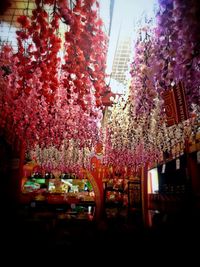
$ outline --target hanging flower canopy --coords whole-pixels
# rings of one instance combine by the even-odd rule
[[[98,16],[98,3],[94,0],[76,1],[76,5],[70,9],[65,0],[35,0],[35,8],[30,16],[22,16],[17,19],[21,28],[17,32],[18,50],[16,54],[9,45],[2,46],[0,61],[0,124],[3,129],[11,129],[20,140],[26,144],[26,148],[31,151],[31,155],[45,168],[52,169],[56,168],[77,170],[81,166],[88,167],[90,150],[102,139],[105,146],[104,164],[115,166],[124,171],[127,166],[135,169],[144,164],[162,161],[165,153],[171,154],[176,157],[183,153],[185,148],[185,141],[197,132],[199,128],[200,79],[199,24],[198,16],[200,8],[199,1],[159,0],[160,7],[157,17],[157,25],[153,27],[150,21],[146,21],[146,25],[139,30],[130,72],[131,76],[127,96],[122,98],[112,107],[104,129],[101,129],[102,111],[102,98],[105,93],[110,91],[105,82],[105,67],[107,47],[107,40],[102,30],[102,22]],[[180,120],[169,127],[167,120],[165,97],[165,92],[173,92],[181,82],[185,91],[186,105],[189,115],[185,120]],[[64,23],[66,29],[62,37],[60,28]]]
[[[26,146],[27,150],[34,149],[36,145],[42,148],[55,147],[62,150],[63,145],[68,146],[72,139],[76,144],[77,148],[89,147],[91,149],[100,138],[100,124],[102,117],[102,96],[108,89],[105,82],[105,68],[107,45],[107,40],[102,30],[102,22],[98,15],[98,3],[94,0],[77,1],[73,9],[68,8],[67,1],[41,0],[35,0],[35,8],[32,12],[32,16],[19,16],[18,21],[21,27],[17,32],[18,52],[14,53],[11,47],[7,45],[3,46],[1,50],[0,68],[1,74],[0,81],[1,91],[0,106],[1,110],[0,121],[2,128],[13,129],[16,135]],[[63,39],[60,31],[61,24],[65,24],[66,31]]]
[[[189,1],[169,0],[167,1],[160,1],[160,9],[157,15],[157,26],[152,28],[151,21],[147,22],[145,26],[139,30],[138,39],[135,46],[135,51],[130,71],[131,77],[130,85],[127,100],[122,99],[117,105],[112,108],[110,119],[107,128],[106,151],[104,159],[105,163],[114,165],[123,169],[125,165],[136,168],[144,164],[163,161],[163,154],[169,153],[173,157],[177,157],[184,152],[186,141],[199,130],[200,78],[199,29],[199,21],[197,18],[200,6],[198,1]],[[167,119],[164,98],[164,93],[178,86],[180,82],[184,85],[186,97],[187,109],[189,112],[189,118],[173,125],[170,128],[167,124]]]

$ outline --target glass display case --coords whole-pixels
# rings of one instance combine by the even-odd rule
[[[94,191],[90,182],[88,179],[80,179],[76,176],[72,174],[62,174],[59,176],[55,176],[51,173],[47,173],[43,176],[39,173],[33,173],[30,177],[26,178],[22,186],[22,202],[27,204],[35,209],[43,207],[43,210],[49,210],[59,212],[59,216],[70,219],[88,219],[90,220],[94,218],[95,210],[95,196]]]

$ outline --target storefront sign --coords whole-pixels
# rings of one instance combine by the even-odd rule
[[[176,170],[179,170],[180,168],[180,159],[178,157],[176,160]]]
[[[164,98],[165,112],[167,119],[167,125],[170,126],[174,125],[174,124],[178,123],[178,119],[176,111],[176,105],[175,100],[173,94],[173,90],[169,90],[165,92],[164,91],[163,98]]]
[[[185,91],[182,83],[180,81],[178,84],[171,89],[165,92],[164,92],[163,96],[165,108],[166,118],[167,116],[167,122],[168,126],[171,126],[180,122],[188,119],[189,116],[188,115],[187,106],[185,96]]]
[[[163,164],[162,167],[162,173],[165,173],[166,165],[167,164]]]
[[[185,91],[183,85],[183,83],[179,82],[179,84],[173,88],[173,90],[176,106],[176,111],[178,119],[178,122],[181,122],[188,119],[189,116],[188,115],[187,106],[185,96]]]
[[[197,154],[197,163],[200,164],[200,151],[198,151]]]

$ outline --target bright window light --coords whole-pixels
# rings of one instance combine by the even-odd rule
[[[148,171],[148,193],[158,193],[159,188],[158,177],[158,172],[157,168],[155,168]]]
[[[132,60],[134,48],[134,44],[137,37],[137,31],[138,27],[142,27],[145,23],[145,18],[155,18],[155,11],[157,7],[157,0],[115,0],[114,3],[113,15],[110,34],[108,51],[107,62],[107,69],[106,71],[108,75],[111,75],[111,78],[108,78],[107,83],[110,83],[112,91],[115,92],[124,94],[127,87],[125,80],[129,78],[129,64]],[[129,40],[131,48],[127,46],[128,52],[128,61],[122,66],[116,67],[117,62],[116,57],[121,57],[117,53],[118,49],[123,42],[123,40]],[[100,0],[100,4],[101,10],[100,14],[106,26],[104,27],[107,29],[109,25],[108,20],[109,12],[106,11],[109,10],[109,1],[105,0]],[[112,81],[112,79],[115,79],[122,84],[120,85]],[[106,29],[106,34],[108,32]],[[115,89],[116,85],[118,87]]]

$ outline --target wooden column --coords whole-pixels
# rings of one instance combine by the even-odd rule
[[[146,163],[141,169],[141,179],[142,195],[142,210],[144,226],[147,227],[149,226],[149,222],[148,209],[148,167]]]
[[[12,149],[9,161],[9,172],[5,178],[6,179],[8,179],[7,184],[6,192],[7,196],[6,195],[7,201],[9,206],[15,208],[17,204],[18,205],[20,198],[21,189],[21,185],[23,169],[25,152],[24,147],[19,141],[16,141],[14,145],[13,144]]]
[[[200,164],[197,163],[197,152],[192,152],[194,153],[188,153],[188,174],[191,180],[192,191],[194,196],[200,198]]]

